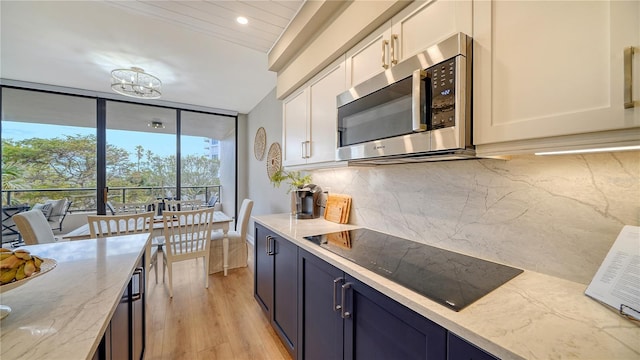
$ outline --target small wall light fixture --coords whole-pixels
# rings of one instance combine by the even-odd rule
[[[152,122],[148,123],[148,126],[155,129],[164,129],[165,127],[165,126],[162,122],[158,121],[150,121]]]

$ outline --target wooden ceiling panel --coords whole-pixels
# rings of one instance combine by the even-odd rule
[[[108,0],[110,4],[144,16],[152,17],[211,35],[264,53],[268,52],[285,28],[296,14],[305,0],[277,1],[252,0],[246,1],[113,1]],[[236,21],[237,16],[244,16],[249,19],[249,24],[245,26],[239,25]]]

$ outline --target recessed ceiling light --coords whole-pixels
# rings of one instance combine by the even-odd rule
[[[236,21],[241,24],[244,25],[248,24],[248,19],[246,17],[240,16],[238,17],[237,17]]]

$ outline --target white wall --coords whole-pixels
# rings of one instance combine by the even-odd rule
[[[353,198],[350,223],[356,224],[451,250],[582,283],[588,285],[623,225],[640,225],[640,152],[612,153],[539,157],[534,155],[516,156],[508,161],[487,159],[369,167],[355,167],[312,171],[313,182],[334,193],[350,194]],[[255,203],[252,215],[288,212],[289,198],[285,187],[274,189],[267,178],[265,160],[257,161],[253,155],[253,141],[257,127],[264,126],[267,133],[267,148],[274,141],[281,142],[282,124],[281,103],[272,91],[248,116],[248,193]],[[253,221],[249,232],[253,237]]]
[[[286,187],[274,188],[268,178],[266,166],[267,153],[272,143],[277,142],[282,146],[282,102],[276,99],[276,92],[275,88],[248,114],[247,133],[247,171],[246,176],[248,197],[254,201],[252,215],[258,215],[287,212],[290,207],[289,197],[286,193]],[[261,160],[257,160],[254,155],[254,141],[256,132],[260,126],[266,129],[266,147],[264,156]],[[254,224],[252,219],[249,223],[248,240],[253,243]]]

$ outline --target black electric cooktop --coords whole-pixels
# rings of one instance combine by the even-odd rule
[[[322,247],[361,266],[427,297],[455,311],[459,311],[523,272],[519,269],[441,249],[372,230],[363,228],[352,230],[304,237]]]

